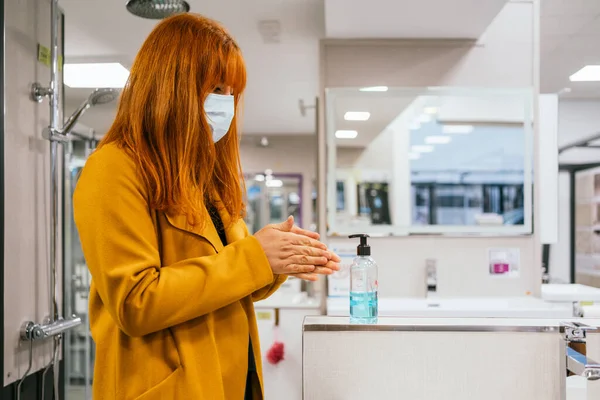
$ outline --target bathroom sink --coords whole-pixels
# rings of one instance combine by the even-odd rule
[[[549,303],[537,298],[527,297],[483,298],[379,298],[379,315],[394,317],[463,317],[467,318],[488,317],[542,318],[568,318],[572,316],[572,306],[567,304]],[[347,316],[349,312],[348,299],[340,297],[336,298],[330,297],[327,301],[327,315]]]

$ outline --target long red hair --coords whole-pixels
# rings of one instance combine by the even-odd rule
[[[128,151],[138,163],[139,172],[149,191],[150,208],[161,211],[173,211],[186,214],[192,223],[204,222],[198,218],[205,209],[205,201],[216,201],[215,193],[235,223],[244,213],[244,182],[242,177],[236,116],[225,137],[215,144],[203,107],[206,96],[219,86],[224,85],[232,87],[237,112],[240,107],[240,99],[246,84],[246,68],[240,49],[231,36],[217,22],[196,14],[180,14],[161,21],[145,40],[134,61],[128,81],[121,94],[115,121],[99,145],[115,143]]]

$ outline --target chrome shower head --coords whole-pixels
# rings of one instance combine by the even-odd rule
[[[66,121],[60,133],[67,135],[71,132],[76,123],[86,110],[91,107],[108,103],[115,100],[118,96],[119,92],[117,89],[107,88],[103,88],[99,89],[95,89],[90,95]]]
[[[104,104],[114,101],[118,97],[119,93],[118,89],[106,88],[99,89],[95,89],[90,95],[87,100],[90,105],[93,106]]]
[[[189,4],[183,0],[127,0],[126,7],[129,12],[136,16],[149,19],[162,19],[176,14],[189,12],[190,8]]]

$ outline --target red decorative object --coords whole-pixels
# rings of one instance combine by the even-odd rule
[[[266,355],[267,359],[270,363],[275,365],[284,360],[284,343],[276,341],[271,347],[268,351]]]

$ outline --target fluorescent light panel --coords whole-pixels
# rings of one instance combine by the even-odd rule
[[[416,160],[421,158],[421,153],[414,152],[410,152],[409,155],[409,159],[412,160]]]
[[[472,132],[474,128],[470,125],[444,125],[442,131],[446,134],[468,134]]]
[[[358,133],[357,131],[353,130],[339,130],[335,132],[335,134],[336,138],[341,139],[353,139],[357,137]]]
[[[64,64],[64,81],[66,85],[72,88],[123,88],[129,76],[129,72],[124,66],[119,63],[81,63],[77,64]]]
[[[274,180],[267,180],[264,184],[268,187],[276,187],[276,188],[284,186],[282,180],[272,179]]]
[[[577,82],[595,82],[600,81],[600,65],[587,65],[572,75],[570,77],[570,81]]]
[[[370,114],[369,112],[349,111],[345,113],[344,118],[345,120],[350,121],[366,121],[370,118]]]
[[[434,151],[434,146],[430,145],[415,145],[411,146],[411,151],[417,153],[429,153]]]
[[[449,136],[429,136],[425,138],[425,143],[428,144],[446,144],[450,142],[452,138]]]
[[[367,92],[384,92],[388,91],[388,87],[386,86],[374,86],[372,87],[365,87],[360,89],[360,91]]]

